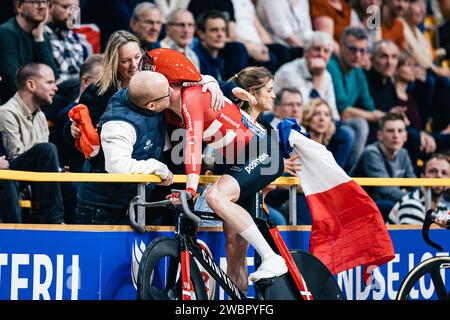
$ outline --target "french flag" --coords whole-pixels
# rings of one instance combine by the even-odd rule
[[[374,202],[363,189],[346,174],[335,161],[333,155],[322,145],[308,138],[304,135],[295,120],[285,119],[278,126],[278,132],[282,149],[291,156],[300,155],[299,161],[302,165],[301,171],[297,172],[304,193],[311,212],[313,221],[310,240],[310,252],[322,261],[333,274],[363,265],[365,270],[371,270],[375,267],[385,263],[394,258],[394,249],[381,214]],[[369,272],[365,271],[363,275],[366,284],[370,277]]]

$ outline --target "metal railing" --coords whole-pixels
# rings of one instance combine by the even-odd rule
[[[138,183],[138,187],[137,194],[141,199],[145,199],[145,185],[148,183],[158,183],[162,181],[159,176],[150,174],[120,174],[98,173],[50,173],[8,170],[0,170],[0,180],[32,181],[37,182],[117,182]],[[413,186],[415,187],[420,186],[426,187],[426,207],[431,208],[431,186],[450,186],[450,178],[440,179],[442,178],[352,178],[355,182],[362,186],[402,186],[406,187]],[[296,177],[280,177],[270,184],[289,186],[289,224],[293,225],[297,225],[296,205],[296,198],[297,188],[300,180]],[[221,176],[200,176],[199,184],[212,183],[219,179]],[[186,183],[186,175],[174,175],[173,183]],[[145,219],[145,207],[138,207],[137,220]]]

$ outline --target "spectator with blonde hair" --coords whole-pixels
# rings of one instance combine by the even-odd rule
[[[132,34],[126,31],[117,31],[110,36],[106,48],[102,65],[102,69],[98,82],[87,87],[80,99],[79,103],[84,104],[88,106],[91,119],[94,126],[97,124],[101,116],[105,110],[108,102],[112,95],[121,88],[127,87],[132,76],[138,72],[139,64],[142,54],[138,38]],[[77,123],[67,122],[64,130],[66,139],[73,145],[75,141],[67,134],[70,127],[71,134],[74,138],[78,138],[80,134]]]
[[[330,141],[336,129],[336,128],[332,119],[332,110],[327,102],[319,98],[311,100],[308,104],[306,104],[304,109],[301,123],[310,135],[312,140],[313,140],[326,146]]]

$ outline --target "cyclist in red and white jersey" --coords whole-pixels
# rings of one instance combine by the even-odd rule
[[[258,270],[249,276],[252,281],[279,276],[287,272],[287,268],[283,258],[275,253],[264,238],[245,207],[248,199],[283,173],[283,161],[278,145],[277,137],[272,135],[270,124],[255,120],[260,113],[271,108],[274,97],[273,88],[273,77],[267,69],[252,67],[246,68],[235,76],[235,81],[249,93],[239,89],[234,91],[237,95],[252,101],[244,111],[226,98],[224,106],[220,111],[214,111],[211,107],[211,98],[208,92],[203,93],[200,87],[183,87],[184,78],[178,72],[190,64],[184,56],[179,57],[168,49],[156,49],[145,53],[148,61],[143,64],[145,68],[164,74],[170,82],[169,92],[171,103],[166,119],[169,123],[186,128],[185,160],[187,177],[186,190],[195,196],[199,180],[202,155],[202,141],[222,153],[226,164],[223,175],[209,190],[206,196],[208,204],[224,221],[224,230],[227,242],[226,247],[228,263],[228,274],[245,292],[248,284],[246,260],[247,242],[251,244],[261,257],[262,262]],[[168,196],[177,204],[176,195]],[[167,54],[172,55],[169,63],[165,58]]]

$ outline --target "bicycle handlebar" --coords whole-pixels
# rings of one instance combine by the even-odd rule
[[[439,245],[431,240],[429,237],[429,231],[431,224],[435,222],[437,218],[440,218],[441,216],[434,212],[433,209],[429,209],[426,213],[424,223],[422,229],[422,236],[424,240],[426,243],[434,248],[439,251],[443,251],[443,248]],[[447,225],[449,225],[450,223],[450,219],[447,220]],[[449,215],[444,215],[447,216]]]
[[[128,211],[130,226],[135,230],[141,233],[145,233],[145,213],[142,217],[138,214],[140,213],[136,214],[135,206],[148,207],[174,206],[170,200],[165,200],[153,202],[146,202],[145,199],[142,201],[140,196],[135,196],[130,202],[129,206]],[[189,207],[188,202],[192,197],[191,193],[184,190],[172,189],[171,192],[178,192],[180,195],[180,199],[183,210],[187,217],[197,223],[201,223],[201,219],[199,217],[192,213]]]

